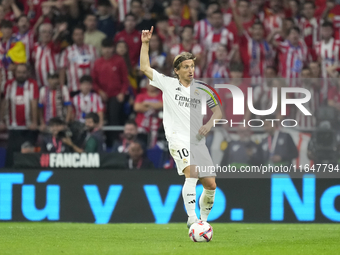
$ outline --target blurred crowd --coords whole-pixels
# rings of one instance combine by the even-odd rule
[[[179,0],[164,1],[144,0],[2,0],[0,7],[0,50],[1,86],[0,131],[9,133],[7,155],[10,159],[14,152],[34,146],[45,152],[91,152],[112,151],[129,153],[129,149],[145,158],[146,150],[162,146],[157,142],[165,140],[162,124],[162,95],[159,90],[149,85],[148,79],[139,71],[139,56],[141,44],[141,31],[155,27],[149,46],[150,61],[151,67],[166,75],[173,75],[172,60],[183,51],[191,52],[196,56],[195,77],[212,85],[220,81],[231,83],[245,92],[249,86],[253,88],[253,101],[256,109],[269,109],[272,104],[272,87],[281,88],[287,86],[308,88],[313,98],[305,105],[313,114],[323,105],[340,112],[340,84],[337,79],[340,71],[340,1],[258,0],[221,0],[217,1]],[[233,116],[231,92],[220,90],[226,119],[237,121],[254,117],[247,111],[244,116]],[[316,117],[307,117],[291,106],[286,115],[297,120],[299,128],[310,129],[317,127]],[[118,135],[114,132],[101,132],[104,125],[109,126],[125,126],[123,134]],[[136,159],[129,165],[140,167],[142,161]],[[133,140],[129,135],[129,125],[133,132]],[[166,159],[164,165],[172,165]],[[137,140],[133,147],[129,145]]]

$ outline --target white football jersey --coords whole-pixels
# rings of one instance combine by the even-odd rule
[[[163,123],[167,140],[171,142],[181,141],[185,143],[200,144],[205,144],[205,137],[202,138],[198,133],[203,124],[202,105],[202,96],[205,95],[207,105],[212,109],[215,105],[214,100],[204,91],[202,89],[208,90],[213,96],[213,92],[200,81],[193,80],[190,86],[186,87],[181,84],[177,78],[169,77],[159,73],[155,70],[153,70],[153,80],[149,84],[156,87],[163,91]]]

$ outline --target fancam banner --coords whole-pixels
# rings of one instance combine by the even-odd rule
[[[174,170],[101,170],[97,169],[81,170],[9,170],[3,169],[0,173],[0,221],[34,221],[57,222],[84,222],[100,224],[131,222],[145,222],[163,224],[171,222],[186,222],[186,215],[181,194],[183,181]],[[284,174],[275,174],[269,179],[218,179],[214,206],[208,218],[208,222],[256,222],[325,223],[340,222],[340,179],[318,179],[312,174],[307,174],[299,179],[292,179]],[[198,201],[203,188],[198,184],[196,201]],[[199,215],[198,204],[195,212]]]

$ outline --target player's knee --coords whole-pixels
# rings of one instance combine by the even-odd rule
[[[204,185],[204,187],[205,189],[210,190],[215,190],[217,186],[215,181],[211,181],[207,183]]]

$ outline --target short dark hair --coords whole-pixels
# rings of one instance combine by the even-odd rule
[[[21,18],[26,18],[29,22],[29,19],[26,15],[22,14],[17,18],[17,21],[18,23]]]
[[[67,22],[67,16],[63,15],[58,15],[60,16],[56,16],[54,20],[56,24],[61,23]]]
[[[98,124],[100,120],[100,119],[98,114],[94,112],[89,112],[91,113],[87,113],[85,117],[85,119],[92,119],[95,124]]]
[[[109,1],[110,0],[98,0],[97,6],[102,6],[111,7],[111,5]]]
[[[137,128],[138,126],[136,122],[134,121],[136,120],[130,119],[132,120],[128,120],[126,121],[124,127],[126,125],[130,125],[128,124],[133,125]]]
[[[230,65],[230,72],[243,72],[244,68],[243,64],[239,62],[232,62]]]
[[[128,18],[126,17],[130,17],[129,16],[134,18],[135,22],[137,19],[137,18],[133,13],[129,12],[130,13],[127,13],[124,19],[124,21]]]
[[[262,29],[264,29],[264,25],[260,20],[256,19],[252,25],[253,28],[255,26],[258,25],[262,27]]]
[[[162,15],[160,16],[159,16],[156,22],[156,23],[161,22],[168,22],[169,18],[167,16],[163,15]]]
[[[101,45],[103,48],[106,47],[114,47],[114,43],[112,39],[106,38],[104,38],[101,43]]]
[[[97,20],[97,15],[93,13],[88,13],[85,15],[85,19],[84,20],[89,16],[94,16]]]
[[[50,79],[59,79],[59,74],[57,73],[48,73],[48,74],[47,78]]]
[[[306,1],[303,3],[303,7],[307,4],[311,4],[315,10],[316,7],[315,3],[312,1]]]
[[[137,2],[141,4],[142,6],[142,1],[140,0],[131,0],[130,5],[131,6],[133,2]]]
[[[212,13],[213,14],[219,14],[223,16],[223,12],[221,10],[217,10]]]
[[[1,23],[0,27],[3,28],[11,28],[12,30],[13,26],[13,23],[12,22],[7,20],[3,20]]]
[[[73,28],[73,32],[72,30],[73,33],[76,29],[82,30],[83,32],[83,34],[86,30],[84,25],[82,24],[78,24]]]
[[[93,80],[91,76],[89,75],[83,75],[80,79],[80,81],[79,79],[80,84],[86,82],[88,82],[92,84]]]
[[[208,7],[212,5],[217,5],[219,10],[220,8],[220,4],[216,1],[212,1],[208,3],[206,7],[206,9],[210,8]]]
[[[48,124],[49,126],[62,125],[66,125],[65,121],[63,120],[59,117],[55,117],[50,119]]]
[[[324,27],[329,27],[333,28],[333,23],[328,21],[324,21],[326,22],[323,22],[321,26]]]
[[[288,34],[288,35],[294,30],[300,34],[301,32],[300,28],[296,26],[293,26],[293,27],[289,29]]]

